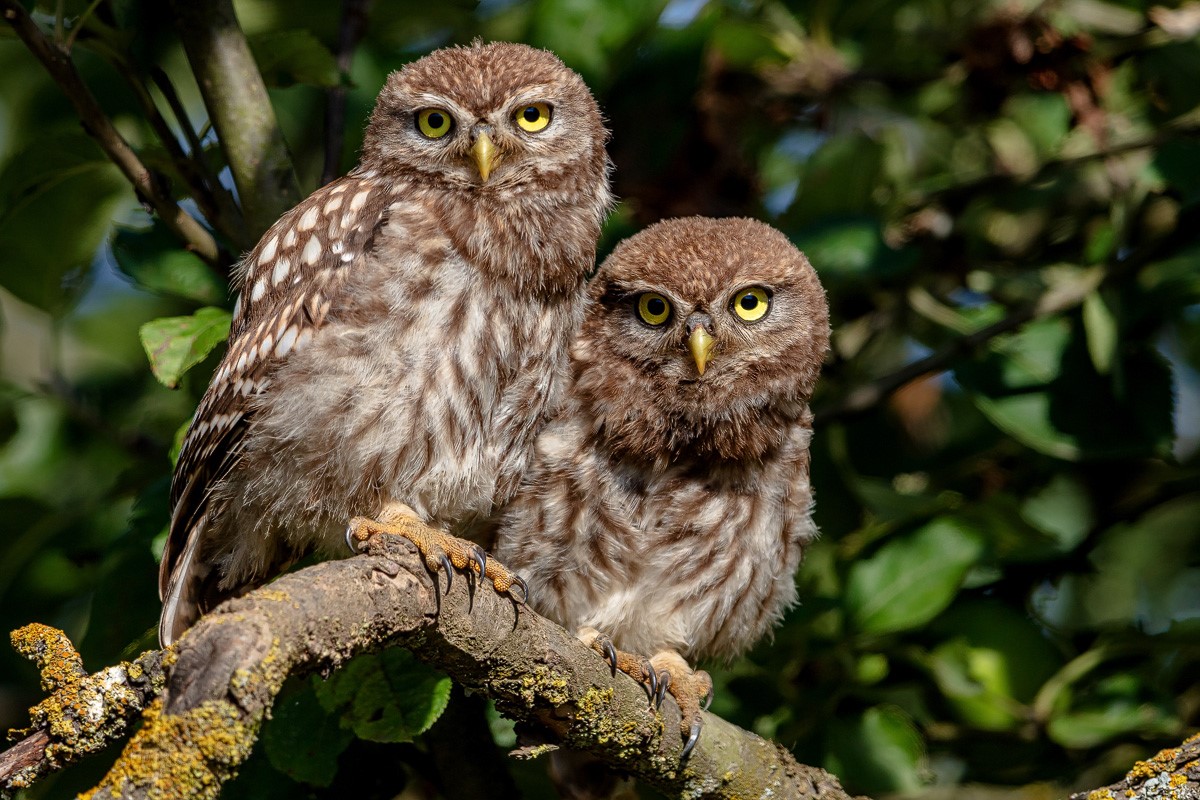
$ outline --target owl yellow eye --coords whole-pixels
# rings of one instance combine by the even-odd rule
[[[671,313],[671,306],[668,300],[660,294],[652,292],[648,292],[639,296],[637,304],[637,314],[642,321],[652,326],[659,326],[667,321]]]
[[[744,322],[754,322],[763,318],[770,309],[770,297],[767,291],[760,287],[751,287],[738,291],[733,299],[731,307],[735,315]]]
[[[420,110],[417,115],[417,126],[420,132],[427,137],[434,139],[444,137],[452,128],[452,119],[449,113],[444,110],[436,108]]]
[[[551,117],[551,108],[548,104],[538,102],[519,107],[514,117],[519,128],[527,132],[534,133],[541,131],[549,124]]]

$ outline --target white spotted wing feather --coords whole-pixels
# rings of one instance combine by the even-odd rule
[[[368,174],[352,174],[317,191],[277,221],[241,264],[242,290],[234,313],[229,348],[197,410],[181,450],[171,490],[172,518],[160,569],[159,588],[164,607],[159,636],[167,644],[179,633],[176,622],[198,603],[211,565],[200,568],[196,554],[203,543],[207,508],[213,488],[238,461],[256,396],[268,389],[273,371],[319,333],[345,278],[367,252],[385,220],[390,193]]]

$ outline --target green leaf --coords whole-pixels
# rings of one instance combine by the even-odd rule
[[[84,287],[86,274],[111,225],[111,218],[122,203],[132,203],[133,195],[115,167],[107,161],[94,143],[82,134],[36,137],[33,143],[14,156],[0,173],[0,252],[4,256],[0,271],[0,284],[24,301],[56,314],[66,311]]]
[[[300,84],[329,88],[339,85],[340,77],[335,59],[328,49],[307,30],[296,29],[258,34],[248,37],[249,45],[267,86],[280,88]]]
[[[317,684],[317,697],[327,711],[340,714],[342,725],[351,728],[358,737],[377,742],[406,742],[428,729],[443,712],[449,700],[451,681],[447,676],[419,662],[406,650],[394,648],[381,653],[357,657],[323,683]]]
[[[1089,354],[1097,372],[1102,375],[1107,375],[1111,370],[1117,347],[1117,325],[1113,315],[1098,290],[1094,290],[1085,297],[1082,309],[1082,315]]]
[[[176,388],[181,377],[189,369],[199,363],[228,336],[231,320],[231,314],[223,309],[207,307],[198,310],[191,316],[162,318],[148,322],[141,326],[139,334],[155,377],[168,388]]]
[[[272,719],[266,724],[263,734],[265,753],[274,767],[295,780],[317,786],[327,787],[332,783],[337,771],[338,757],[354,738],[352,733],[338,725],[338,721],[319,702],[315,691],[307,687],[277,701],[272,713]]]
[[[1024,705],[1031,703],[1044,683],[1059,669],[1062,660],[1057,650],[1025,613],[1015,611],[1001,602],[989,599],[956,604],[931,625],[931,632],[941,643],[931,652],[927,661],[941,690],[964,721],[984,730],[1012,730],[1028,718]]]
[[[118,226],[112,241],[113,254],[120,269],[142,287],[155,292],[177,296],[209,305],[219,304],[227,298],[227,290],[223,281],[194,254],[182,248],[179,242],[158,223],[144,230]]]
[[[911,534],[886,544],[872,557],[855,563],[849,574],[844,600],[848,616],[853,626],[862,633],[879,634],[910,629],[926,623],[947,607],[959,589],[967,572],[979,559],[983,550],[978,534],[964,525],[962,521],[951,517],[940,517]]]
[[[1044,587],[1034,596],[1034,605],[1042,619],[1054,627],[1066,631],[1134,628],[1148,634],[1162,634],[1175,628],[1186,630],[1195,627],[1196,611],[1195,597],[1200,596],[1200,568],[1193,565],[1187,556],[1200,549],[1200,494],[1190,494],[1159,504],[1135,521],[1116,525],[1104,531],[1090,557],[1094,569],[1083,575],[1066,574],[1052,587]]]
[[[957,365],[954,374],[976,405],[994,425],[1031,449],[1065,460],[1143,456],[1167,456],[1174,438],[1172,374],[1169,366],[1149,343],[1128,343],[1116,353],[1110,376],[1098,374],[1089,352],[1086,332],[1074,319],[1059,317],[1032,322],[1016,334],[997,341],[986,358]],[[1125,420],[1124,424],[1114,425],[1112,420]]]
[[[912,792],[922,787],[923,741],[907,715],[901,709],[891,706],[878,706],[867,709],[859,718],[840,718],[833,721],[828,738],[830,751],[826,760],[826,768],[836,774],[854,791],[868,792],[872,795]]]

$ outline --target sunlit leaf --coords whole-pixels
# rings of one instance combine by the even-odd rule
[[[1093,291],[1086,296],[1082,308],[1082,316],[1089,353],[1097,372],[1102,375],[1108,374],[1112,367],[1117,347],[1117,325],[1112,313],[1106,304],[1099,291]]]
[[[940,517],[911,534],[888,542],[872,557],[856,562],[851,569],[844,599],[850,620],[855,629],[863,633],[876,634],[905,630],[928,622],[948,605],[958,590],[965,575],[982,554],[982,546],[977,533],[963,526],[961,522],[951,517]]]
[[[223,309],[207,307],[197,310],[192,316],[163,318],[146,323],[140,328],[140,337],[156,378],[169,388],[175,388],[183,374],[189,369],[202,361],[211,351],[225,340],[228,334],[231,321],[230,313]]]

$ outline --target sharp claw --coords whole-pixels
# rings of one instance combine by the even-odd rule
[[[354,533],[354,529],[352,525],[347,525],[345,533],[345,541],[347,546],[351,551],[352,553],[357,554],[360,552],[354,541],[353,535]]]
[[[514,576],[513,583],[521,588],[523,596],[520,602],[524,605],[529,605],[530,595],[530,590],[525,580],[519,576]]]
[[[481,579],[484,577],[487,563],[487,557],[485,552],[481,548],[477,547],[472,550],[472,558],[479,568],[479,575]]]
[[[452,580],[454,569],[453,565],[448,556],[443,553],[440,559],[441,564],[446,573],[446,593],[449,594],[452,584]]]
[[[604,639],[602,645],[604,652],[604,657],[611,667],[613,678],[617,670],[617,656],[615,648],[610,640]]]
[[[652,666],[645,670],[649,673],[648,684],[649,682],[649,693],[651,701],[653,702],[658,690],[658,677]]]
[[[712,685],[710,685],[704,699],[702,710],[707,711],[709,708],[714,697],[714,689]]]
[[[655,704],[656,708],[660,708],[668,691],[671,681],[671,674],[664,670],[659,673],[659,684],[655,699]]]
[[[702,723],[698,717],[692,720],[690,728],[689,736],[682,751],[680,758],[681,763],[689,757],[697,742],[700,734]]]

